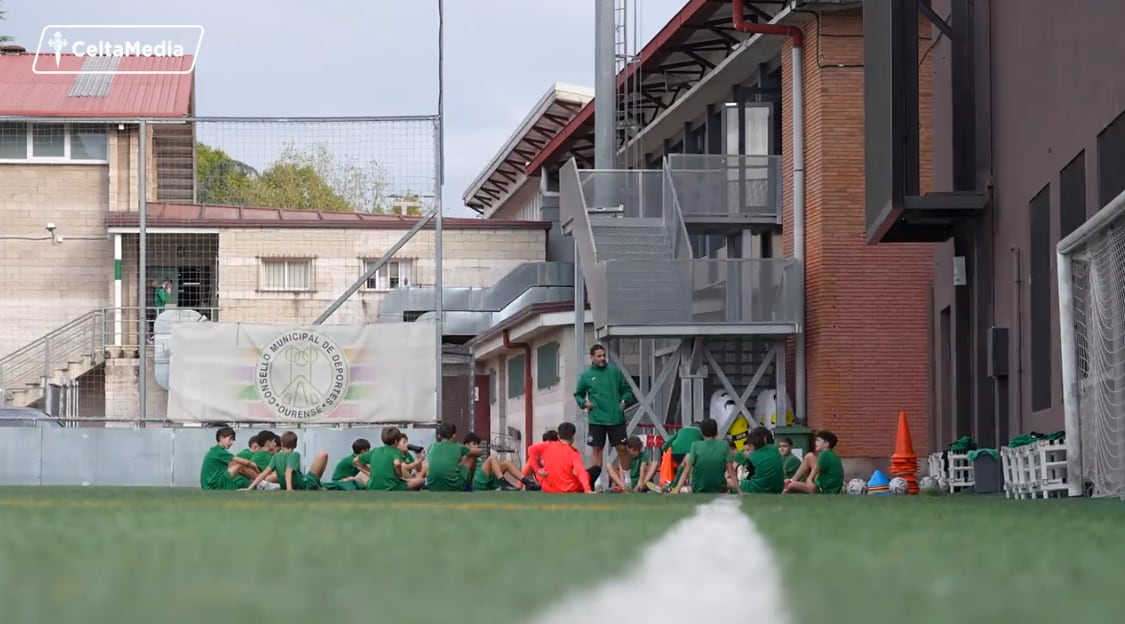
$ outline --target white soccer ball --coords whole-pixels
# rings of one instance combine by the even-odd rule
[[[866,495],[868,492],[868,487],[866,482],[862,479],[856,478],[848,482],[847,489],[847,493],[851,495]]]
[[[924,476],[919,481],[919,488],[921,492],[928,494],[934,494],[939,492],[939,487],[938,480],[931,476]]]
[[[945,493],[950,491],[950,485],[948,480],[944,477],[939,477],[937,480],[938,488],[938,492]]]
[[[893,495],[902,495],[908,493],[908,483],[903,477],[896,477],[890,480],[888,488],[889,492]]]

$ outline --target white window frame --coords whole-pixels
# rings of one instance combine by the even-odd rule
[[[398,287],[406,287],[416,285],[416,263],[414,258],[394,258],[389,261],[372,277],[365,281],[363,290],[371,292],[388,292]],[[367,272],[372,264],[378,261],[378,258],[364,258],[362,264],[363,273]],[[397,269],[399,283],[391,286],[390,270],[393,264]],[[406,275],[403,279],[404,267]]]
[[[108,165],[109,143],[109,128],[103,124],[66,124],[19,122],[4,122],[8,123],[23,124],[26,143],[26,156],[22,158],[0,158],[0,163],[9,164],[66,164],[89,165]],[[73,125],[90,125],[103,126],[105,130],[106,144],[106,154],[104,158],[98,159],[72,158]],[[45,125],[64,126],[64,156],[34,157],[34,129],[35,125]]]
[[[302,293],[316,291],[316,283],[315,258],[307,257],[259,257],[259,267],[258,292]],[[290,278],[290,265],[301,263],[308,265],[309,281],[309,286],[305,288],[293,287]],[[285,263],[285,277],[281,286],[272,286],[266,283],[266,265],[277,263]]]

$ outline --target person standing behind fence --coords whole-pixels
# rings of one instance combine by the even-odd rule
[[[166,279],[154,289],[152,298],[151,307],[145,311],[148,324],[149,341],[154,340],[154,326],[156,318],[164,311],[170,299],[171,289],[171,282]]]

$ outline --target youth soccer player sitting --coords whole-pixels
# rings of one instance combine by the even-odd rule
[[[316,454],[307,472],[301,472],[301,456],[296,450],[298,436],[292,432],[286,432],[280,437],[281,443],[281,449],[275,454],[266,470],[259,474],[247,489],[252,489],[272,473],[276,473],[282,489],[289,491],[298,490],[315,490],[322,489],[321,478],[326,469],[328,457],[326,452],[320,452]]]
[[[801,459],[792,454],[793,444],[792,439],[788,437],[784,437],[777,442],[777,447],[783,461],[783,474],[785,479],[791,479],[795,476],[801,465]]]
[[[398,428],[390,427],[381,431],[381,439],[383,446],[372,450],[357,458],[356,463],[360,470],[368,473],[367,489],[373,491],[399,491],[420,490],[424,483],[423,477],[411,477],[404,469],[407,450],[407,438]]]
[[[816,451],[807,455],[804,459],[800,468],[793,479],[786,484],[785,492],[837,494],[843,489],[844,472],[842,463],[834,449],[837,443],[837,437],[829,431],[818,431],[814,443]],[[810,478],[806,481],[800,480],[806,475]]]
[[[590,481],[591,477],[590,472],[586,469],[580,452],[573,446],[577,428],[571,423],[563,421],[558,428],[559,442],[547,442],[534,445],[529,449],[529,466],[541,466],[538,472],[543,493],[591,493]]]
[[[559,442],[559,436],[557,430],[548,430],[542,435],[541,442],[531,445],[528,449],[528,453],[527,460],[521,472],[521,479],[528,490],[541,489],[542,477],[546,475],[543,473],[542,456],[542,451],[548,443],[555,443]]]
[[[518,490],[524,489],[525,485],[521,479],[522,475],[512,462],[499,460],[495,455],[491,455],[482,461],[479,461],[473,477],[472,491]],[[464,445],[471,450],[480,450],[481,439],[476,433],[468,433],[464,439]]]
[[[216,432],[216,445],[210,448],[205,455],[202,462],[200,482],[202,490],[236,490],[247,486],[258,474],[257,468],[250,460],[233,456],[228,449],[234,444],[236,435],[234,430],[229,427],[221,427]]]
[[[354,491],[365,488],[367,484],[367,475],[359,470],[354,464],[354,460],[370,450],[371,446],[368,440],[361,438],[354,441],[352,445],[352,454],[346,455],[335,465],[331,481],[323,485],[326,489],[331,490]]]
[[[258,443],[258,436],[255,434],[250,437],[248,441],[248,447],[238,452],[236,457],[243,459],[252,461],[253,455],[256,452],[260,449],[260,445]]]
[[[259,472],[265,471],[279,447],[280,437],[268,430],[263,430],[253,437],[257,444],[257,448],[249,458],[256,466]],[[259,484],[257,489],[268,490],[279,489],[277,473],[272,473]]]
[[[438,429],[439,441],[430,447],[424,464],[426,489],[433,491],[456,492],[471,491],[478,458],[484,453],[480,448],[471,449],[457,442],[457,429],[453,423],[442,423]]]
[[[643,492],[648,491],[651,480],[657,469],[657,464],[647,460],[644,455],[644,444],[638,436],[632,436],[626,440],[626,448],[625,459],[629,461],[626,471],[619,470],[617,464],[611,464],[606,468],[611,480],[621,492]],[[653,489],[657,489],[653,484]]]
[[[705,439],[693,443],[690,451],[684,459],[682,473],[672,492],[681,492],[690,475],[692,493],[722,493],[732,490],[737,490],[737,478],[728,441],[718,438],[718,423],[713,419],[707,418],[700,422],[699,429]]]
[[[783,465],[780,453],[776,447],[769,443],[769,433],[767,428],[758,427],[749,432],[746,443],[749,447],[749,453],[745,453],[744,462],[751,476],[739,482],[739,489],[746,493],[766,493],[781,494],[785,486],[783,472]]]

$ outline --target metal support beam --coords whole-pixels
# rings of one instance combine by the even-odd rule
[[[747,410],[747,404],[770,365],[775,363],[777,359],[777,352],[781,349],[775,344],[770,349],[766,356],[759,365],[747,387],[741,393],[737,392],[730,380],[709,351],[705,350],[704,354],[708,362],[713,369],[723,387],[735,403],[735,410],[728,416],[719,421],[719,432],[727,432],[731,424],[738,415],[742,415],[750,422],[754,421],[753,414]]]
[[[440,200],[437,200],[437,208],[422,216],[415,225],[402,236],[391,248],[342,294],[325,309],[312,324],[317,325],[323,324],[329,318],[356,292],[388,262],[404,246],[435,217],[440,209]],[[440,256],[438,256],[438,267],[440,267]]]
[[[595,130],[595,169],[613,169],[616,156],[616,95],[617,91],[616,76],[616,23],[615,0],[596,0],[595,31],[595,98],[594,102]]]
[[[140,120],[138,130],[138,178],[139,192],[138,237],[139,241],[138,256],[138,278],[137,289],[139,333],[138,350],[139,359],[138,382],[139,401],[138,426],[142,426],[147,417],[147,360],[148,338],[147,309],[151,305],[148,299],[150,292],[147,286],[147,168],[148,157],[147,146],[148,123]]]
[[[637,401],[637,409],[627,425],[627,432],[631,435],[647,414],[651,423],[659,434],[664,437],[668,437],[663,421],[663,417],[657,410],[656,391],[645,392],[634,382],[616,349],[608,349],[607,353],[611,362],[622,371]],[[671,360],[663,366],[653,387],[657,390],[670,378],[677,368],[675,360]]]

